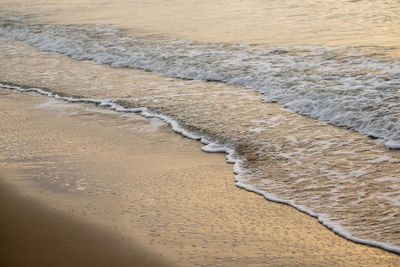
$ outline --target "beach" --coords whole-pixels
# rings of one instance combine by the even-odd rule
[[[400,5],[393,1],[241,1],[237,0],[221,1],[92,1],[80,0],[0,1],[0,177],[3,217],[0,225],[2,238],[0,262],[7,266],[111,266],[299,266],[398,266],[400,259],[400,86],[398,33]]]
[[[0,222],[0,234],[1,238],[0,259],[1,266],[112,266],[172,266],[153,251],[144,249],[131,242],[126,241],[124,237],[118,236],[113,232],[91,224],[84,220],[73,218],[57,211],[52,207],[39,202],[30,196],[34,191],[22,191],[18,188],[6,185],[7,181],[14,178],[11,174],[2,169],[1,174],[0,199],[1,197],[0,208],[2,215]]]
[[[66,266],[95,266],[112,261],[114,266],[143,266],[130,264],[141,258],[149,265],[159,266],[158,259],[164,263],[178,266],[199,265],[249,266],[266,265],[296,265],[397,266],[400,260],[398,256],[378,249],[350,242],[328,230],[314,219],[288,206],[265,201],[263,197],[245,191],[233,186],[232,166],[225,163],[223,154],[212,154],[201,152],[199,143],[175,134],[165,124],[136,116],[129,116],[90,105],[67,103],[32,94],[17,93],[2,89],[1,94],[2,138],[4,142],[1,156],[2,180],[2,214],[9,214],[3,222],[2,261],[18,266],[21,261],[43,263],[50,266],[55,263]],[[18,235],[22,232],[27,234],[22,238]],[[39,233],[40,239],[34,236]],[[51,251],[52,256],[46,256]]]

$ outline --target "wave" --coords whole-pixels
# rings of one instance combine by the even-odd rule
[[[205,144],[202,151],[227,153],[227,161],[234,164],[236,186],[263,195],[266,199],[289,205],[316,218],[328,228],[350,240],[382,248],[399,254],[398,208],[399,204],[398,168],[400,160],[396,151],[387,151],[375,140],[342,134],[343,130],[338,128],[318,131],[319,123],[298,124],[286,113],[272,114],[258,98],[265,102],[276,102],[299,113],[313,117],[319,120],[354,129],[369,136],[385,139],[388,148],[400,148],[400,103],[399,99],[400,77],[397,60],[364,51],[360,48],[342,47],[269,47],[261,50],[248,45],[206,44],[174,40],[127,38],[122,31],[106,25],[65,25],[31,24],[20,17],[0,17],[0,37],[25,41],[41,51],[57,52],[79,60],[88,60],[117,67],[135,68],[169,77],[194,80],[219,82],[245,87],[262,93],[257,95],[249,90],[240,90],[241,97],[232,97],[238,93],[233,86],[224,86],[224,90],[218,90],[218,94],[227,96],[218,98],[217,91],[204,101],[201,89],[188,92],[196,94],[197,98],[190,98],[186,91],[178,97],[174,96],[167,100],[153,99],[160,96],[147,95],[141,99],[92,99],[93,94],[80,90],[87,97],[76,97],[53,93],[44,89],[1,84],[5,88],[25,92],[32,91],[67,101],[92,103],[122,112],[138,112],[145,116],[154,116],[166,121],[175,131],[189,138],[199,140]],[[223,101],[232,101],[228,114]],[[129,94],[136,95],[134,89],[130,88]],[[244,107],[241,101],[252,104]],[[371,206],[380,207],[371,212]],[[300,136],[292,132],[303,131]],[[215,115],[212,109],[218,109]]]
[[[296,204],[294,201],[286,200],[278,198],[273,194],[263,191],[252,185],[247,183],[247,171],[243,166],[244,159],[241,158],[235,150],[232,145],[216,141],[210,141],[213,139],[206,135],[198,132],[192,132],[188,130],[175,119],[150,110],[146,107],[128,108],[122,106],[110,99],[103,99],[81,98],[70,96],[66,96],[51,92],[41,88],[21,86],[10,84],[0,82],[0,88],[26,93],[31,92],[37,93],[49,97],[64,101],[75,103],[88,103],[93,104],[119,112],[131,113],[132,112],[137,113],[147,118],[158,118],[166,123],[177,133],[187,138],[200,141],[203,144],[202,151],[210,153],[226,153],[226,162],[233,165],[233,172],[235,175],[235,185],[240,188],[261,195],[267,200],[287,205],[313,217],[317,218],[320,223],[337,234],[353,242],[380,248],[393,253],[400,254],[400,248],[392,245],[377,241],[359,238],[352,235],[344,229],[338,224],[330,220],[326,214],[316,213],[301,205]]]
[[[240,86],[258,91],[262,94],[261,100],[265,102],[276,102],[291,110],[334,125],[350,128],[371,137],[384,139],[387,147],[393,149],[400,149],[400,76],[398,60],[379,55],[374,52],[369,53],[360,48],[350,47],[300,46],[290,47],[270,47],[260,50],[252,49],[250,45],[207,44],[186,41],[145,39],[126,37],[121,30],[115,29],[107,25],[61,25],[31,24],[22,17],[9,17],[1,16],[0,21],[0,37],[24,41],[42,51],[57,52],[79,60],[88,60],[121,68],[125,67],[134,68],[174,78],[219,82]]]

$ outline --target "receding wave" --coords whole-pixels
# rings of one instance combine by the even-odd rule
[[[171,77],[198,80],[223,82],[256,90],[264,95],[262,101],[279,103],[292,110],[304,115],[339,126],[347,127],[369,136],[384,139],[389,148],[400,148],[400,73],[398,60],[368,54],[360,49],[348,47],[337,48],[316,46],[305,47],[273,47],[259,51],[251,50],[245,45],[205,44],[173,40],[148,40],[125,37],[121,31],[105,25],[53,25],[29,24],[20,17],[0,17],[0,36],[25,41],[43,51],[58,52],[80,60],[92,60],[98,63],[109,64],[114,67],[131,67]]]
[[[400,161],[399,151],[386,149],[382,144],[382,138],[388,147],[399,148],[399,99],[400,77],[397,60],[353,48],[305,47],[287,47],[256,49],[246,45],[204,44],[172,40],[148,40],[125,37],[123,32],[105,25],[58,25],[30,24],[19,17],[2,17],[0,21],[0,37],[25,41],[41,51],[58,52],[76,59],[93,61],[127,69],[111,68],[107,66],[88,64],[71,60],[74,67],[57,64],[57,70],[40,66],[50,77],[57,72],[59,81],[51,79],[41,85],[57,93],[57,85],[69,84],[60,90],[66,97],[40,89],[29,89],[5,84],[1,86],[22,91],[32,90],[69,101],[88,101],[124,111],[148,112],[170,121],[171,125],[190,138],[207,138],[206,151],[235,153],[241,160],[237,185],[276,201],[288,204],[318,218],[323,224],[351,240],[377,246],[399,253],[400,241],[399,207],[400,203],[399,171]],[[161,85],[155,81],[155,88],[132,86],[130,67],[170,77],[221,82],[217,84],[192,81],[177,80]],[[260,102],[260,96],[264,102],[277,102],[300,113],[334,124],[348,127],[381,139],[368,138],[354,132],[303,117],[282,108],[275,104]],[[91,89],[68,89],[79,87],[87,77],[103,76],[100,84],[93,78]],[[15,42],[8,41],[7,56],[27,50],[28,46],[13,50]],[[118,76],[118,82],[111,83],[113,76]],[[82,96],[73,98],[71,90]],[[40,57],[38,52],[31,50],[35,57]],[[119,94],[111,92],[119,90]]]
[[[245,162],[230,144],[222,144],[210,137],[206,135],[202,135],[198,132],[191,132],[174,119],[150,110],[145,107],[126,108],[117,103],[117,101],[108,99],[100,99],[84,98],[60,95],[40,88],[28,87],[21,87],[17,85],[2,83],[0,81],[0,87],[21,92],[35,92],[49,97],[53,97],[57,99],[70,102],[85,103],[91,103],[120,112],[131,112],[138,113],[145,117],[156,117],[167,123],[175,132],[188,138],[201,141],[206,146],[202,147],[203,152],[216,153],[227,153],[226,157],[227,163],[233,164],[233,171],[235,175],[236,186],[263,196],[268,200],[289,205],[316,218],[324,225],[338,234],[346,238],[355,242],[381,248],[395,253],[400,254],[400,248],[387,243],[378,242],[373,240],[365,239],[354,236],[348,232],[339,224],[330,218],[327,214],[315,213],[310,209],[296,203],[297,201],[281,199],[272,193],[268,193],[251,183],[247,176],[251,176],[251,171],[243,169],[243,163]],[[396,178],[385,177],[379,179],[383,181],[397,182]],[[392,161],[387,158],[382,161]]]

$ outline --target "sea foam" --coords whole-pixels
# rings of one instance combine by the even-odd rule
[[[289,109],[304,115],[339,126],[350,128],[369,136],[384,139],[386,147],[400,150],[400,81],[399,60],[371,55],[361,49],[350,47],[301,46],[287,47],[269,47],[262,50],[252,50],[245,46],[221,44],[202,44],[193,42],[173,40],[138,39],[124,36],[121,31],[106,25],[54,25],[30,24],[21,17],[4,17],[0,18],[0,37],[25,41],[41,51],[57,52],[79,60],[90,60],[115,67],[126,67],[135,68],[169,77],[218,82],[242,86],[262,93],[262,101],[279,103]]]
[[[0,21],[0,37],[25,41],[41,51],[58,52],[80,60],[88,60],[117,67],[131,67],[159,74],[168,77],[221,82],[245,87],[262,93],[261,100],[267,102],[277,102],[292,110],[311,117],[337,125],[351,128],[367,135],[384,139],[388,148],[400,149],[399,112],[399,99],[400,77],[397,60],[369,55],[359,49],[346,47],[336,48],[311,46],[307,47],[270,47],[260,51],[244,47],[222,44],[203,44],[172,40],[151,40],[128,38],[118,30],[105,25],[45,25],[29,24],[19,17],[9,18],[2,17]],[[120,112],[135,112],[147,117],[157,117],[169,124],[174,131],[192,139],[200,140],[205,145],[202,150],[208,152],[227,152],[227,161],[232,164],[237,186],[262,195],[267,199],[289,205],[316,218],[327,227],[350,240],[383,248],[400,254],[399,248],[388,244],[355,237],[345,230],[326,214],[313,212],[311,206],[306,207],[293,200],[287,200],[248,182],[247,170],[243,167],[243,159],[239,159],[231,145],[214,140],[200,132],[192,132],[181,125],[178,120],[153,111],[145,107],[126,108],[110,99],[77,98],[57,95],[39,88],[24,88],[8,85],[1,85],[7,88],[24,92],[35,92],[69,102],[84,102],[96,104]],[[349,182],[349,175],[329,170],[321,170],[328,173],[328,177],[337,178],[339,182]],[[365,173],[361,170],[353,173],[354,179],[362,178]],[[399,199],[386,195],[387,199],[397,204]],[[320,143],[318,149],[329,147],[329,143]],[[254,133],[261,132],[262,128],[253,128]],[[277,121],[283,118],[277,116],[273,119]],[[289,153],[286,158],[291,159]]]
[[[62,96],[40,88],[36,88],[22,87],[15,85],[0,83],[0,87],[3,88],[24,93],[33,92],[60,100],[75,103],[91,103],[119,112],[132,112],[137,113],[147,118],[159,118],[169,125],[174,131],[190,139],[202,141],[201,142],[206,145],[202,147],[202,151],[212,153],[227,153],[226,157],[227,163],[233,164],[233,172],[235,175],[235,185],[240,188],[261,195],[267,200],[291,206],[292,207],[315,218],[323,225],[339,235],[354,242],[380,248],[400,255],[400,248],[386,243],[356,237],[352,235],[339,224],[331,220],[327,214],[320,213],[316,213],[305,207],[297,204],[294,201],[277,198],[274,193],[269,193],[259,189],[255,186],[247,183],[247,179],[248,175],[247,170],[242,166],[245,159],[241,158],[230,144],[219,143],[218,141],[212,141],[208,136],[201,133],[195,133],[188,130],[173,118],[149,110],[145,107],[130,108],[126,108],[109,99],[78,98],[69,96]],[[394,205],[400,205],[400,198],[391,198],[391,194],[387,194],[386,198],[394,203]],[[76,190],[83,191],[87,188],[78,184]]]

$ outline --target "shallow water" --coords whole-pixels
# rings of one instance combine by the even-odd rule
[[[111,24],[118,28],[122,28],[128,31],[131,36],[163,36],[169,39],[175,39],[217,43],[238,43],[278,45],[379,46],[392,46],[397,47],[400,40],[399,19],[400,8],[398,2],[394,0],[375,1],[333,0],[322,1],[312,0],[228,0],[205,0],[201,1],[195,0],[184,1],[180,0],[165,1],[161,0],[146,1],[142,0],[129,1],[125,0],[112,1],[96,0],[66,0],[61,3],[56,0],[38,0],[33,2],[24,0],[2,0],[0,4],[2,10],[14,12],[15,10],[39,16],[38,21],[49,23],[74,24],[83,24],[94,23]]]
[[[394,1],[372,2],[359,1],[327,2],[307,1],[219,1],[214,3],[191,1],[183,3],[154,1],[151,6],[145,1],[88,4],[82,1],[72,1],[62,5],[37,3],[30,5],[17,1],[12,4],[2,3],[7,8],[0,20],[0,37],[25,41],[35,48],[13,41],[1,40],[1,64],[8,67],[0,71],[0,82],[43,88],[79,98],[110,99],[127,108],[145,107],[157,114],[163,114],[173,118],[192,133],[236,150],[237,157],[243,160],[244,171],[236,177],[239,185],[262,194],[271,199],[287,203],[314,216],[333,230],[351,239],[383,247],[398,252],[400,244],[399,204],[400,192],[400,153],[396,150],[387,149],[400,147],[400,75],[397,56],[398,30],[400,5]],[[85,62],[73,60],[44,51],[60,53]],[[292,111],[309,116],[305,117]]]

